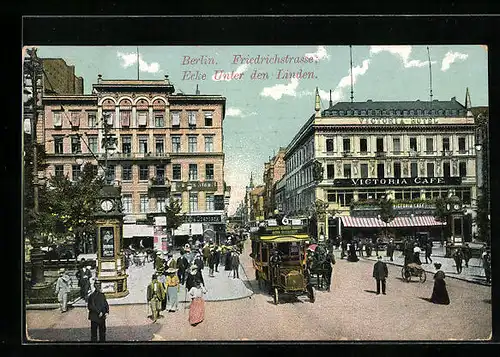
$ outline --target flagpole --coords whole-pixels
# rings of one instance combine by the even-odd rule
[[[139,66],[140,68],[139,61],[139,49],[137,45],[137,80],[139,80]]]
[[[352,55],[352,45],[349,46],[350,50],[350,71],[351,89],[351,97],[350,95],[351,102],[352,104],[354,96],[353,95],[353,72]]]
[[[427,45],[428,59],[429,65],[429,69],[430,87],[430,102],[432,103],[433,98],[432,87],[432,72],[431,61],[429,48]]]

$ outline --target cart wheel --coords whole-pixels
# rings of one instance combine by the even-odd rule
[[[407,269],[403,268],[403,275],[404,279],[406,282],[410,282],[411,280],[411,271],[410,271]]]
[[[421,283],[424,283],[426,280],[426,274],[425,270],[422,270],[420,275],[419,278]]]
[[[279,304],[278,303],[279,296],[278,293],[278,289],[276,288],[274,289],[273,300],[275,305]]]

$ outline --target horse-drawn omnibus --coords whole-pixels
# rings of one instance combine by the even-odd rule
[[[270,226],[265,224],[251,234],[252,252],[250,255],[253,260],[253,266],[255,270],[255,276],[260,288],[266,289],[273,297],[274,303],[277,304],[279,299],[279,294],[296,295],[294,296],[307,295],[312,303],[315,299],[314,290],[310,282],[310,275],[307,266],[306,252],[309,239],[307,226]]]

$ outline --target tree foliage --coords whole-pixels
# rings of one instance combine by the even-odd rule
[[[54,176],[49,179],[48,186],[44,200],[44,210],[40,216],[39,225],[41,233],[45,236],[54,236],[59,239],[62,243],[70,243],[65,241],[66,237],[71,236],[75,237],[75,243],[77,249],[83,235],[95,236],[96,228],[94,214],[97,209],[99,193],[100,189],[104,186],[104,181],[96,172],[92,164],[88,163],[83,166],[80,178],[75,181],[70,181],[68,177],[58,177]]]
[[[167,228],[170,230],[174,230],[178,228],[184,221],[185,214],[180,214],[182,208],[180,203],[179,200],[177,200],[171,199],[168,205],[165,205],[165,208]]]
[[[393,203],[392,199],[387,199],[383,198],[379,201],[380,209],[380,219],[387,224],[393,220],[394,220],[395,216],[393,207]]]
[[[483,194],[478,196],[477,205],[477,211],[476,222],[478,229],[478,239],[483,242],[490,244],[491,242],[491,232],[490,219],[488,218],[489,212],[488,203],[489,199],[487,195]]]

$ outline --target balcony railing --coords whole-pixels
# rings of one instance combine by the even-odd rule
[[[157,158],[168,159],[170,158],[170,153],[162,152],[158,152],[136,153],[127,153],[115,152],[113,153],[108,153],[108,157],[107,158],[108,160],[141,159],[153,159]],[[104,154],[100,153],[98,157],[100,158],[98,159],[104,159]]]
[[[162,187],[171,186],[170,181],[166,178],[162,176],[158,176],[160,177],[153,177],[149,179],[149,185],[151,186],[155,186]]]

